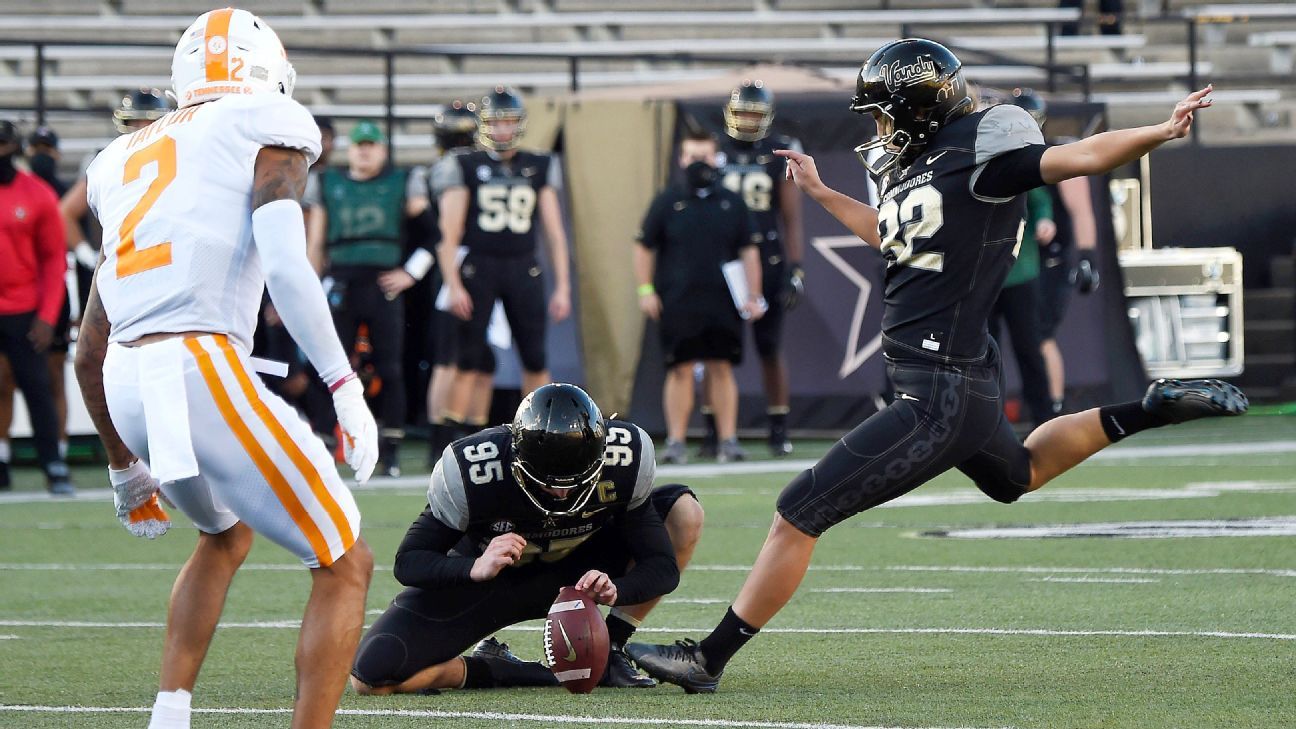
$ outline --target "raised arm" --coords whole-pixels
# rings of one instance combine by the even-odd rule
[[[858,237],[875,248],[880,248],[881,242],[878,230],[878,213],[877,209],[826,186],[819,177],[813,158],[809,155],[791,150],[776,150],[775,154],[788,160],[787,175],[798,187]]]
[[[1052,147],[1045,151],[1040,162],[1041,176],[1046,183],[1053,184],[1071,178],[1103,174],[1145,155],[1166,142],[1186,136],[1191,128],[1195,110],[1211,107],[1213,101],[1206,96],[1214,89],[1212,85],[1190,94],[1177,104],[1168,120],[1160,124],[1106,132],[1071,143]]]

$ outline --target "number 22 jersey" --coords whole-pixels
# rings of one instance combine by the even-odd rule
[[[922,153],[904,169],[894,170],[880,180],[879,232],[882,256],[886,259],[883,329],[885,354],[894,358],[919,358],[948,363],[971,363],[984,358],[989,342],[987,320],[1021,244],[1025,211],[1024,192],[1041,184],[1039,161],[1045,146],[1039,127],[1026,111],[1013,105],[1001,105],[963,117],[941,130]]]
[[[262,147],[274,146],[302,150],[312,163],[320,153],[320,133],[310,113],[291,98],[274,92],[229,96],[172,112],[140,131],[117,138],[97,156],[87,171],[87,201],[103,227],[103,250],[106,257],[97,274],[98,291],[111,325],[111,342],[128,342],[153,333],[199,331],[226,334],[249,350],[265,283],[253,239],[251,223],[255,161]]]

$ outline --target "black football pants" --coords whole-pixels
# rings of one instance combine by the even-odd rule
[[[783,491],[776,505],[780,516],[813,538],[853,515],[898,497],[955,467],[971,478],[979,489],[998,502],[1011,503],[1027,491],[1031,478],[1030,457],[1001,410],[999,357],[993,340],[984,361],[976,365],[946,365],[917,360],[888,360],[888,373],[896,399],[843,437],[812,468],[799,474]]]
[[[334,323],[344,350],[349,356],[353,354],[360,324],[366,325],[372,350],[371,359],[375,374],[382,379],[381,402],[376,413],[382,428],[399,429],[404,425],[406,406],[405,382],[403,376],[404,305],[400,298],[388,300],[377,284],[378,269],[353,269],[332,274],[335,280],[334,296],[339,304],[333,308]]]

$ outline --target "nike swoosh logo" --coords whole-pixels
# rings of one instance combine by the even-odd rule
[[[603,509],[598,509],[591,511],[581,513],[581,518],[586,519],[590,518],[606,510],[605,508]]]
[[[574,662],[577,657],[576,651],[561,622],[558,622],[559,628],[564,640],[565,645],[568,647],[568,652],[564,659],[568,662]]]
[[[1114,417],[1110,416],[1108,417],[1119,436],[1126,436],[1126,431],[1122,428]]]
[[[948,152],[948,150],[928,157],[927,160],[927,164],[931,165],[937,160]]]
[[[909,395],[905,393],[897,393],[897,398],[900,399],[914,401],[916,402],[920,400],[913,396]]]

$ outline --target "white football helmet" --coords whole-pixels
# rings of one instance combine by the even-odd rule
[[[174,53],[172,67],[172,84],[179,109],[233,94],[248,94],[269,91],[291,96],[295,82],[295,72],[278,37],[265,21],[244,9],[224,8],[207,12],[197,18],[183,34]]]

